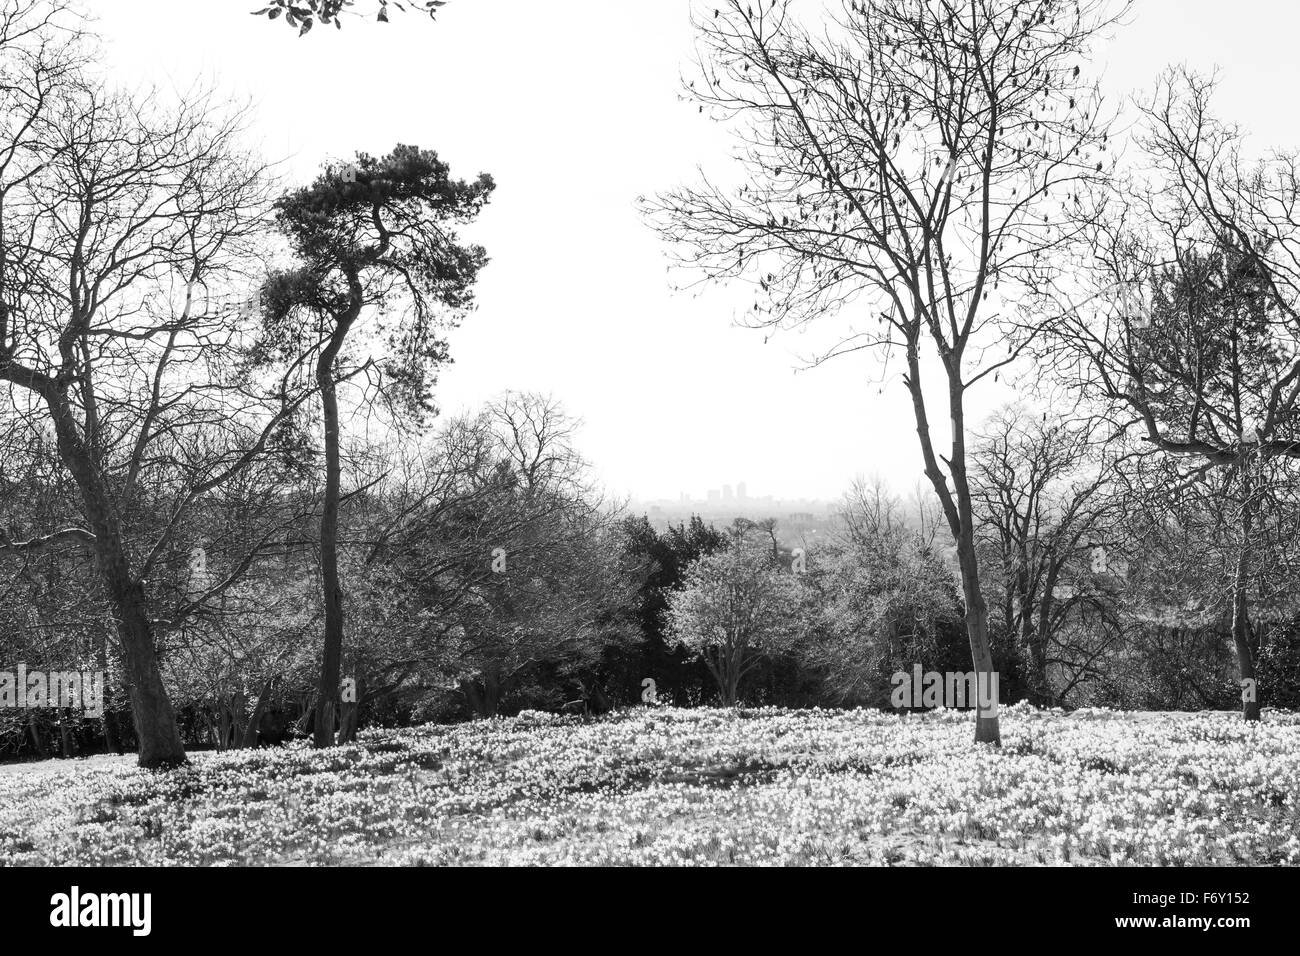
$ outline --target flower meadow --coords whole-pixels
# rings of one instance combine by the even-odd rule
[[[649,865],[1006,864],[1300,864],[1300,714],[1270,712],[1255,726],[1230,713],[1170,714],[1040,710],[1004,707],[1002,749],[975,748],[970,715],[952,711],[905,715],[864,710],[696,709],[639,708],[588,722],[529,711],[509,719],[364,732],[356,745],[315,752],[300,742],[285,748],[193,754],[189,766],[167,774],[138,770],[127,759],[9,767],[0,773],[0,863],[8,865],[113,864]]]

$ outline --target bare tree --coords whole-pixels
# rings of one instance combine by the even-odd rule
[[[1051,269],[1050,253],[1070,239],[1062,214],[1101,175],[1108,146],[1095,85],[1083,72],[1091,41],[1119,17],[1101,0],[871,0],[849,3],[816,35],[798,24],[788,2],[730,2],[697,20],[704,54],[688,90],[701,106],[738,129],[744,180],[736,191],[706,183],[672,193],[648,205],[663,235],[682,245],[681,261],[711,280],[745,278],[757,288],[753,324],[788,328],[850,311],[861,317],[822,358],[872,348],[888,357],[900,350],[926,472],[957,546],[974,668],[983,675],[993,670],[974,534],[974,509],[968,478],[965,413],[967,392],[1015,362],[1032,335],[1007,349],[1005,303],[1027,279]],[[996,712],[977,715],[976,741],[1000,742]],[[925,387],[923,376],[937,370],[943,387],[939,398]],[[943,451],[933,422],[951,422],[950,443]]]
[[[1143,111],[1145,123],[1138,140],[1142,173],[1117,184],[1083,233],[1085,270],[1067,288],[1054,284],[1049,289],[1062,312],[1045,353],[1066,383],[1105,409],[1118,425],[1153,450],[1191,465],[1179,480],[1196,482],[1212,469],[1224,469],[1225,493],[1238,503],[1236,569],[1233,578],[1233,634],[1243,686],[1243,716],[1258,720],[1260,703],[1255,693],[1255,655],[1250,640],[1249,582],[1256,557],[1261,504],[1270,494],[1265,477],[1273,459],[1300,459],[1300,219],[1300,154],[1277,152],[1259,164],[1244,159],[1241,129],[1216,119],[1209,108],[1214,83],[1184,69],[1168,73]]]
[[[631,601],[635,583],[614,540],[618,511],[606,507],[589,483],[586,464],[571,443],[577,424],[554,399],[531,393],[510,392],[490,402],[481,413],[449,422],[436,437],[428,466],[373,548],[367,565],[388,571],[400,593],[417,609],[420,626],[412,631],[413,645],[388,650],[388,673],[409,664],[425,665],[453,680],[474,714],[492,717],[524,673],[546,661],[568,677],[592,667],[605,646],[622,639],[626,630],[619,609]]]
[[[1030,701],[1040,706],[1056,706],[1058,699],[1049,676],[1049,667],[1077,662],[1053,659],[1062,653],[1061,632],[1072,616],[1086,609],[1103,616],[1117,614],[1113,591],[1127,572],[1125,540],[1112,529],[1121,512],[1116,480],[1117,461],[1106,446],[1095,438],[1105,423],[1047,421],[1025,409],[1012,407],[999,412],[985,427],[972,455],[972,488],[979,525],[977,533],[996,561],[1002,623],[1030,658]]]
[[[168,107],[152,97],[129,97],[106,89],[82,69],[92,55],[78,19],[54,4],[5,3],[0,47],[3,51],[3,128],[0,132],[0,379],[10,387],[9,405],[33,437],[51,436],[77,497],[75,522],[22,540],[0,537],[0,549],[18,554],[62,542],[78,542],[90,550],[117,624],[143,766],[164,767],[185,759],[158,659],[151,579],[169,554],[188,513],[267,451],[287,398],[251,385],[234,366],[240,322],[232,297],[221,297],[254,267],[267,199],[265,169],[239,149],[240,113],[216,110],[203,94],[184,96]]]

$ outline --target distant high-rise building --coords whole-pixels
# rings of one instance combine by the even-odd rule
[[[733,498],[733,490],[731,484],[724,484],[722,490],[722,499],[725,501],[731,501]]]
[[[747,487],[746,482],[742,481],[737,484],[736,491],[737,498],[741,500],[747,499]]]

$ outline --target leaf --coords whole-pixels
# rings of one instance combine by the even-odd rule
[[[268,15],[268,19],[273,20],[277,18],[282,12],[280,8],[274,8]]]
[[[389,22],[388,14],[386,9],[381,8],[377,16],[377,22]]]
[[[306,18],[303,22],[299,32],[299,36],[303,36],[313,28],[313,20],[310,18]]]

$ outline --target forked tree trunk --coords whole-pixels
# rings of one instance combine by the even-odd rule
[[[711,659],[706,655],[705,662],[717,686],[722,707],[734,707],[738,699],[738,688],[740,676],[740,667],[735,650],[719,645],[715,650]]]
[[[922,382],[918,346],[912,341],[907,348],[907,386],[912,400],[916,429],[925,465],[925,473],[936,493],[957,546],[965,608],[965,622],[978,686],[993,686],[994,672],[988,633],[987,607],[980,588],[977,557],[974,542],[974,511],[967,477],[963,398],[964,388],[960,380],[961,353],[945,355],[952,438],[952,448],[947,462],[954,486],[949,487],[934,447]],[[995,704],[989,711],[977,709],[975,736],[976,743],[1001,744],[997,708]]]

